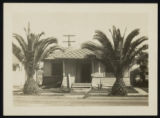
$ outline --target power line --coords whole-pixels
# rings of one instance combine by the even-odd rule
[[[69,35],[63,35],[63,36],[68,38],[68,40],[67,41],[63,41],[63,42],[68,43],[68,47],[70,47],[72,45],[70,44],[77,41],[72,41],[71,42],[70,37],[73,37],[77,35],[73,35],[67,34]]]

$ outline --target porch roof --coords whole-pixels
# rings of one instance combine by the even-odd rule
[[[46,58],[44,59],[46,60],[61,59],[84,59],[91,55],[95,55],[93,52],[87,49],[77,49],[68,48],[64,49],[64,53],[63,51],[57,51],[53,52]]]

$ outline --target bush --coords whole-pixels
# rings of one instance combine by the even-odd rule
[[[131,84],[132,86],[143,87],[148,87],[148,79],[143,80],[140,75],[140,69],[138,68],[130,72],[130,78]],[[139,77],[139,79],[135,79],[138,77]]]
[[[138,80],[137,80],[135,84],[134,85],[134,86],[139,87],[148,87],[148,80],[143,81],[140,79]]]

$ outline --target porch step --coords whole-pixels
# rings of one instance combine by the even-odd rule
[[[71,87],[71,92],[74,93],[88,93],[86,92],[90,91],[91,87],[92,87],[91,83],[73,83]]]
[[[73,83],[71,87],[72,88],[91,88],[92,87],[91,83]]]
[[[75,92],[80,93],[86,93],[91,90],[89,89],[91,88],[72,88],[71,91],[73,93],[77,93]]]

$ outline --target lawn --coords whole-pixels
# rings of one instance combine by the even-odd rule
[[[42,92],[43,93],[47,92],[60,93],[68,93],[69,91],[69,89],[65,88],[66,89],[62,88],[49,88],[47,89],[42,89],[41,93]]]
[[[111,91],[111,87],[107,88],[104,88],[100,89],[94,88],[89,92],[98,93],[110,93]],[[127,86],[129,87],[126,87],[128,93],[138,93],[133,87]]]
[[[98,88],[93,88],[88,92],[90,96],[91,95],[95,95],[104,96],[102,95],[108,96],[111,91],[111,87],[107,87],[109,88],[96,89]],[[47,93],[63,93],[61,94],[66,93],[71,93],[71,94],[73,93],[68,90],[70,89],[58,88],[50,88],[46,89],[41,89],[41,93],[44,94],[44,92],[47,96]],[[130,93],[139,93],[132,87],[126,87],[126,88],[129,94]],[[23,95],[22,89],[17,89],[13,91],[13,94],[16,95]],[[77,92],[77,94],[86,94],[83,92]],[[148,91],[148,89],[144,88],[143,89],[143,90]],[[74,93],[75,95],[75,92]]]

